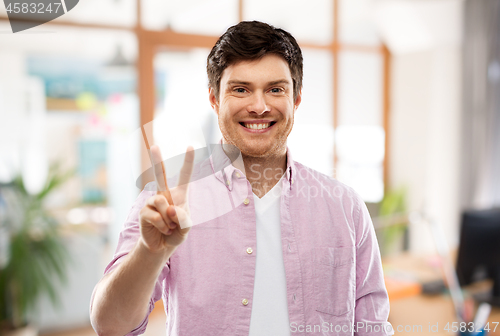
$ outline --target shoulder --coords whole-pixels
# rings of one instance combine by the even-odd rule
[[[370,217],[365,203],[359,194],[351,187],[343,183],[332,177],[304,165],[298,162],[294,162],[296,176],[293,178],[298,181],[296,192],[315,199],[321,199],[323,204],[331,209],[331,213],[342,213],[348,221],[356,233],[358,242],[365,233],[372,226]]]
[[[360,196],[356,193],[354,189],[349,186],[330,176],[320,172],[301,163],[294,161],[295,172],[295,176],[293,176],[294,180],[299,181],[299,183],[310,187],[322,188],[327,194],[337,199],[341,199],[345,201],[351,200],[357,203],[361,200]]]

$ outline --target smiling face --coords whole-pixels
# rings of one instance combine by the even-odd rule
[[[225,142],[233,145],[239,148],[243,155],[254,157],[263,157],[275,155],[282,155],[286,153],[286,140],[293,126],[294,113],[302,98],[299,91],[294,101],[293,83],[289,67],[285,60],[279,56],[273,54],[269,54],[259,59],[250,61],[241,61],[229,66],[223,71],[220,83],[220,95],[217,100],[212,89],[210,89],[210,102],[218,116],[219,126]]]

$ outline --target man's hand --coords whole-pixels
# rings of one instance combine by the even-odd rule
[[[188,186],[193,168],[194,152],[192,146],[187,149],[183,166],[180,172],[178,186],[171,189],[168,188],[165,169],[158,146],[152,146],[150,150],[158,190],[156,195],[150,198],[140,212],[140,224],[141,238],[140,242],[152,253],[161,253],[178,246],[185,240],[190,229],[190,221],[187,197]],[[181,229],[181,222],[186,227]]]
[[[190,222],[187,198],[187,190],[193,168],[194,152],[191,147],[187,149],[184,164],[180,173],[178,187],[169,189],[167,185],[165,171],[158,146],[152,146],[151,151],[156,180],[158,184],[158,191],[156,195],[150,198],[142,209],[139,216],[141,237],[134,248],[113,271],[105,275],[96,287],[91,310],[91,322],[99,335],[122,335],[127,334],[138,326],[148,312],[151,296],[160,271],[164,267],[165,263],[179,245],[185,240],[190,228]]]

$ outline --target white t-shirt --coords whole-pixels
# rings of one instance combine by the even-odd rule
[[[249,336],[277,336],[290,335],[290,329],[287,300],[286,281],[281,240],[280,215],[280,204],[282,184],[281,179],[267,194],[260,199],[254,194],[256,214],[256,225],[257,245],[255,250],[256,256],[256,264],[254,289]]]

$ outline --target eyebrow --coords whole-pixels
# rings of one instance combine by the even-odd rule
[[[282,79],[274,81],[268,83],[268,85],[286,84],[291,84],[289,80],[285,79]]]
[[[252,83],[240,80],[234,79],[236,80],[229,80],[227,83],[227,85],[251,85]],[[266,85],[268,86],[280,84],[290,84],[290,81],[286,79],[280,79],[278,80],[272,81],[267,83]]]

